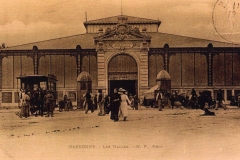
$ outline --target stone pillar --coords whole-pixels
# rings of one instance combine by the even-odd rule
[[[140,66],[139,73],[139,77],[140,81],[139,83],[140,85],[139,90],[139,94],[140,98],[143,98],[143,94],[147,89],[148,91],[149,86],[148,88],[148,52],[145,51],[143,52],[144,51],[140,52],[140,61],[139,68]]]
[[[98,50],[97,57],[98,74],[98,86],[105,87],[106,87],[106,80],[107,82],[106,75],[105,60],[105,54],[103,50]]]
[[[223,97],[225,101],[222,102],[226,103],[227,101],[227,89],[222,90],[224,91],[224,97]]]

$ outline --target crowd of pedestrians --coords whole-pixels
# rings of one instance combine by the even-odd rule
[[[112,94],[106,96],[103,92],[102,89],[98,89],[96,94],[94,95],[90,89],[83,95],[84,99],[83,105],[86,115],[90,110],[92,113],[96,110],[100,110],[98,112],[98,116],[105,116],[105,114],[110,114],[110,119],[116,122],[122,117],[123,122],[127,120],[129,106],[134,110],[138,110],[138,107],[140,102],[139,98],[135,95],[133,97],[130,93],[129,96],[127,90],[120,88],[115,88]],[[54,109],[55,105],[53,103],[54,97],[50,91],[48,90],[44,92],[41,88],[40,88],[35,91],[31,92],[28,90],[21,89],[19,93],[20,104],[19,106],[20,110],[18,113],[19,117],[24,117],[26,118],[30,116],[31,108],[32,106],[36,106],[35,116],[39,115],[43,116],[44,110],[47,114],[46,117],[53,116]],[[193,88],[189,97],[189,99],[184,100],[178,93],[172,94],[165,93],[160,91],[156,93],[155,100],[154,100],[157,105],[159,111],[163,111],[163,108],[168,105],[172,106],[173,110],[176,101],[180,101],[181,105],[187,105],[187,107],[193,107],[201,109],[210,108],[212,100],[207,94],[203,92],[199,92],[199,97],[196,92]],[[220,106],[225,110],[228,108],[223,103],[224,99],[222,90],[219,89],[216,96],[216,102],[214,105],[214,109],[217,110]],[[65,106],[65,112],[66,110],[66,106],[69,106],[68,99],[65,94],[63,102],[63,106]],[[59,111],[63,108],[59,105]]]
[[[99,111],[98,116],[105,116],[105,114],[110,114],[110,119],[114,121],[115,122],[119,121],[119,117],[123,117],[123,121],[126,121],[128,116],[128,110],[129,106],[133,108],[131,109],[137,110],[140,101],[136,95],[132,96],[130,94],[129,98],[127,94],[128,93],[126,89],[120,88],[115,88],[112,94],[108,95],[104,95],[102,92],[102,89],[98,89],[96,94],[94,96],[91,91],[91,90],[88,91],[83,95],[84,99],[83,105],[85,109],[85,114],[87,114],[89,110],[93,113],[97,108]]]

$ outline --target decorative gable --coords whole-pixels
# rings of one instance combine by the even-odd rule
[[[151,36],[147,34],[146,29],[143,29],[141,34],[139,28],[135,27],[134,28],[126,23],[128,18],[126,17],[118,17],[119,23],[115,26],[112,28],[107,28],[104,33],[102,29],[100,29],[97,37],[94,37],[94,40],[96,47],[97,50],[112,49],[117,49],[124,50],[127,48],[132,48],[147,49],[148,51],[148,45],[151,41]]]

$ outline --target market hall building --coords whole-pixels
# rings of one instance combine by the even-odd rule
[[[160,25],[162,21],[122,15],[89,21],[83,23],[86,29],[86,33],[16,46],[5,48],[0,51],[0,96],[1,108],[16,105],[18,104],[18,92],[21,87],[16,77],[24,75],[43,75],[54,74],[57,78],[58,101],[62,99],[63,95],[67,95],[71,98],[73,105],[77,105],[78,89],[78,84],[79,76],[87,75],[92,83],[93,94],[95,89],[99,88],[103,88],[106,94],[112,93],[113,89],[121,87],[127,89],[130,94],[137,95],[143,100],[143,93],[156,84],[156,76],[161,70],[165,70],[170,74],[172,90],[176,90],[186,92],[190,92],[193,87],[197,92],[205,90],[210,90],[214,99],[217,89],[221,88],[224,92],[225,99],[232,95],[235,96],[240,92],[240,48],[236,45],[215,41],[162,33]]]

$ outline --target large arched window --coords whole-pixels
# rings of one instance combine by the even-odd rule
[[[108,72],[111,73],[134,73],[136,74],[138,69],[137,68],[137,64],[134,58],[126,54],[120,54],[112,58],[110,62],[109,63],[108,68]]]

